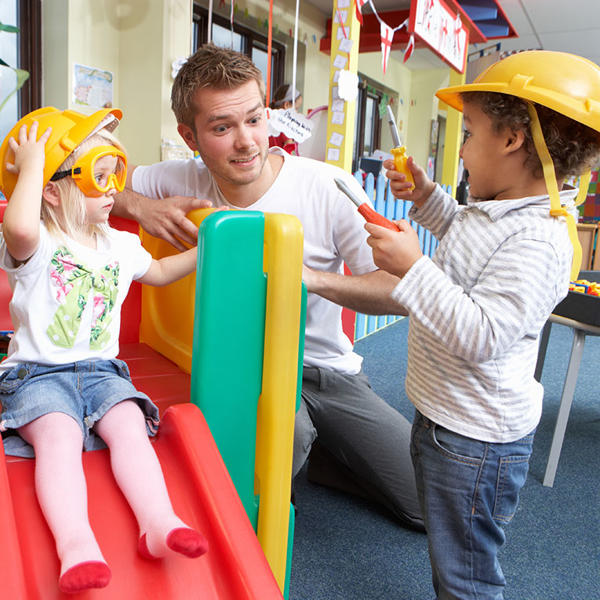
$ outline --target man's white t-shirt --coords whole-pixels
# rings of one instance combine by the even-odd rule
[[[152,257],[141,245],[139,237],[131,233],[109,229],[108,235],[99,239],[96,250],[80,244],[68,237],[60,238],[51,235],[40,222],[40,241],[37,249],[27,262],[16,265],[8,251],[3,237],[0,233],[0,267],[6,271],[13,294],[9,307],[15,333],[10,342],[7,359],[0,364],[0,373],[22,362],[30,362],[48,365],[65,364],[83,360],[116,358],[119,350],[120,310],[132,281],[143,276],[150,266]]]
[[[289,155],[279,148],[271,148],[270,152],[279,153],[284,159],[283,166],[272,185],[260,199],[250,206],[248,210],[295,215],[302,222],[304,233],[304,264],[310,268],[335,273],[343,273],[343,263],[347,264],[353,274],[358,275],[376,270],[370,247],[366,243],[367,234],[364,228],[365,222],[354,205],[336,186],[333,178],[341,178],[363,201],[369,201],[360,184],[350,175],[338,167],[310,159]],[[352,351],[352,344],[343,332],[341,322],[341,307],[311,292],[308,296],[305,338],[304,366],[328,368],[342,373],[355,374],[360,370],[362,359]],[[133,173],[132,186],[135,191],[151,198],[162,198],[179,195],[212,200],[214,207],[231,206],[223,196],[214,179],[203,163],[191,159],[168,161],[149,166],[138,166]]]

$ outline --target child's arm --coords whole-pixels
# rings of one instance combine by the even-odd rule
[[[407,180],[406,176],[395,169],[393,160],[389,159],[383,162],[383,166],[386,170],[386,175],[390,182],[390,188],[393,195],[397,198],[412,201],[419,209],[423,206],[435,188],[435,183],[428,178],[424,170],[415,163],[413,157],[407,158],[407,165],[413,176],[415,186],[411,191],[412,183]]]
[[[28,132],[24,124],[18,132],[18,141],[11,137],[8,143],[14,154],[14,163],[7,162],[6,168],[9,172],[18,174],[18,178],[15,188],[5,211],[2,230],[8,251],[15,260],[22,262],[27,260],[35,251],[39,243],[39,225],[43,186],[43,172],[45,160],[45,145],[51,133],[51,128],[47,129],[36,142],[38,123],[34,121]]]
[[[138,280],[142,283],[154,286],[161,286],[166,285],[183,277],[194,271],[196,267],[197,249],[198,248],[194,247],[181,253],[165,257],[159,260],[152,260],[149,268],[144,275],[144,276]]]

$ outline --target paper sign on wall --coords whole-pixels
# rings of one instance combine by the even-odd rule
[[[334,146],[341,146],[344,136],[341,134],[337,132],[333,132],[329,141],[330,144]]]
[[[112,108],[113,104],[113,72],[83,65],[75,63],[73,67],[73,100],[74,104],[97,108]]]
[[[337,99],[332,102],[331,106],[331,110],[336,112],[345,110],[344,109],[344,100],[340,99]]]
[[[347,57],[346,57],[342,55],[337,55],[333,63],[334,67],[338,69],[344,69],[347,63]]]
[[[339,149],[333,148],[329,148],[327,152],[327,160],[331,162],[335,162],[339,160],[340,156],[340,152]]]
[[[331,122],[334,124],[342,125],[344,122],[344,116],[345,118],[344,112],[340,112],[334,111],[332,113]]]
[[[341,70],[338,80],[338,94],[341,99],[348,101],[355,100],[358,95],[358,84],[359,82],[357,74],[347,70]]]
[[[350,53],[352,49],[353,44],[353,40],[348,38],[345,38],[340,41],[339,47],[339,51],[342,52]]]
[[[305,117],[291,108],[286,110],[275,110],[269,109],[268,114],[269,129],[276,135],[282,133],[301,144],[310,137],[313,124]]]

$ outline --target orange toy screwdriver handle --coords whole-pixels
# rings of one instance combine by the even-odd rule
[[[383,216],[370,207],[367,203],[364,203],[358,207],[358,212],[364,217],[367,222],[395,231],[400,231],[399,227],[394,223]]]
[[[367,222],[395,231],[400,231],[399,227],[389,220],[375,211],[367,202],[362,202],[347,185],[343,180],[336,178],[334,180],[337,186],[358,208],[358,212],[364,217]]]

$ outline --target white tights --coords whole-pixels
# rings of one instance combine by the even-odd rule
[[[73,566],[86,561],[105,561],[90,525],[87,510],[87,490],[82,464],[82,432],[75,419],[63,413],[49,413],[18,429],[20,435],[34,447],[36,459],[35,472],[35,486],[41,508],[55,539],[57,552],[61,562],[61,575]],[[128,400],[115,405],[95,424],[95,429],[109,447],[111,464],[116,481],[134,512],[141,535],[146,534],[147,549],[157,558],[172,551],[165,542],[172,529],[188,527],[173,511],[158,458],[148,438],[143,413],[135,402]]]

